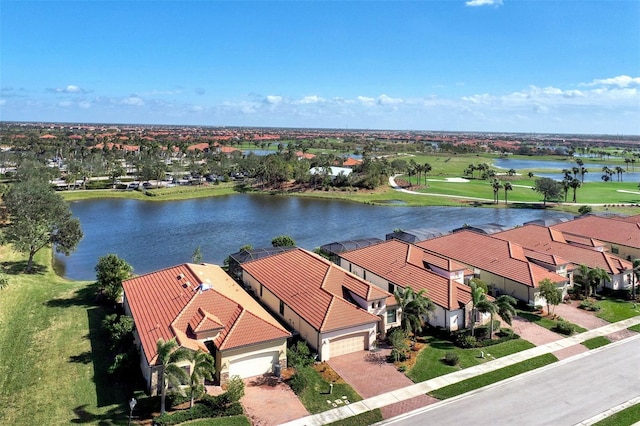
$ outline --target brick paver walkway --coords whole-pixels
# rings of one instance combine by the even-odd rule
[[[332,358],[327,362],[362,398],[370,398],[381,394],[413,385],[413,382],[402,373],[398,371],[394,365],[386,362],[386,357],[389,353],[390,349],[381,349],[377,352],[362,351]],[[384,418],[387,419],[439,401],[427,395],[422,395],[383,407],[381,411]]]
[[[241,402],[253,426],[275,426],[309,415],[309,413],[292,390],[287,384],[278,381],[273,377],[257,377],[253,378],[245,379],[245,395],[242,397]]]

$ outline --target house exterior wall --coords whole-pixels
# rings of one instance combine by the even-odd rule
[[[254,293],[273,315],[285,321],[293,329],[299,332],[300,336],[309,343],[312,349],[319,351],[319,332],[305,320],[285,304],[282,315],[280,312],[280,299],[266,288],[262,286],[262,295],[260,291],[261,284],[252,276],[247,272],[243,270],[243,281],[245,285],[250,287]]]
[[[479,277],[491,289],[496,289],[501,294],[507,294],[517,299],[527,303],[536,305],[540,304],[540,298],[538,289],[530,287],[526,285],[497,275],[487,271],[480,270]]]
[[[229,381],[229,367],[234,361],[245,358],[249,356],[277,352],[279,361],[281,368],[287,368],[287,362],[286,352],[287,348],[287,338],[282,340],[271,342],[267,342],[240,348],[231,349],[223,351],[218,351],[216,359],[216,370],[221,386]]]
[[[321,334],[321,349],[319,352],[318,350],[320,361],[325,361],[329,360],[331,356],[330,351],[330,340],[353,334],[367,333],[368,335],[367,349],[373,347],[376,337],[376,323],[370,323],[344,329],[327,332]]]

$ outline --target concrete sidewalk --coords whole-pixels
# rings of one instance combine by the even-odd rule
[[[327,411],[295,420],[284,424],[286,426],[320,426],[361,414],[365,412],[426,394],[440,388],[463,381],[470,378],[490,372],[542,355],[555,352],[581,343],[594,337],[603,336],[640,324],[640,315],[632,318],[610,324],[553,342],[503,357],[472,367],[408,386],[404,388],[382,394]]]

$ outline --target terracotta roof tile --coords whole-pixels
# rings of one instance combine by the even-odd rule
[[[405,242],[393,239],[366,247],[346,252],[339,255],[344,259],[365,269],[403,288],[410,287],[417,291],[425,288],[427,296],[436,304],[446,309],[457,309],[462,301],[457,293],[457,286],[449,279],[424,268],[422,261],[424,250]]]
[[[303,249],[298,248],[292,250],[264,258],[242,263],[242,268],[318,331],[328,331],[379,321],[378,317],[343,299],[343,287],[362,295],[362,289],[372,285],[358,278],[329,261]],[[380,291],[378,295],[387,297],[388,293]]]
[[[557,231],[538,225],[530,224],[492,235],[493,237],[514,242],[536,252],[558,257],[574,264],[585,264],[592,268],[599,267],[611,274],[619,274],[620,272],[633,268],[631,263],[607,252],[599,251],[592,248],[578,246],[564,242],[565,240],[557,237]]]
[[[539,282],[545,278],[549,278],[553,282],[562,282],[568,280],[537,265],[531,264],[525,257],[521,246],[498,238],[469,231],[460,231],[453,234],[439,237],[415,244],[425,249],[453,259],[479,269],[487,271],[530,287],[537,287]]]
[[[156,355],[156,342],[161,338],[165,341],[175,337],[182,346],[194,349],[203,347],[202,343],[195,339],[195,332],[223,328],[214,341],[219,350],[228,349],[249,344],[287,338],[291,334],[273,318],[219,267],[215,265],[197,265],[183,264],[130,279],[123,282],[126,300],[130,308],[146,359],[151,364],[155,363]],[[201,291],[201,284],[211,288]],[[245,317],[251,320],[238,320]]]
[[[637,223],[633,217],[625,220],[588,215],[569,221],[551,226],[552,229],[559,230],[565,235],[570,234],[581,236],[585,236],[607,242],[636,248],[640,248],[640,223]]]

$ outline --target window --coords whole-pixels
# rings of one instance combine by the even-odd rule
[[[282,315],[284,315],[284,303],[281,299],[279,307],[279,313]]]
[[[611,247],[611,252],[614,254],[619,254],[619,246],[612,244]]]
[[[387,324],[395,323],[397,320],[397,313],[396,309],[391,309],[386,312],[387,319]]]
[[[392,294],[394,294],[395,290],[395,285],[391,283],[388,283],[388,292]]]
[[[263,286],[264,285],[260,284],[260,290],[259,292],[261,298],[263,295]]]
[[[367,279],[366,276],[366,272],[368,271],[364,270],[363,273],[363,279],[366,280]]]

